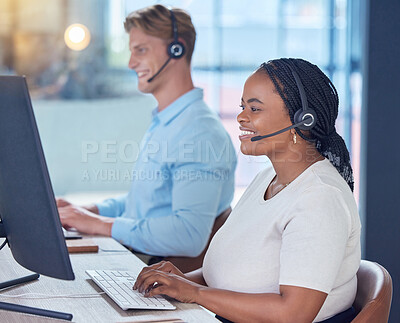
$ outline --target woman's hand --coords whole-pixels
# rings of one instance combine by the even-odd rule
[[[167,295],[179,301],[186,303],[192,303],[196,302],[199,290],[204,287],[185,278],[184,274],[169,262],[163,262],[144,268],[139,275],[133,287],[134,290],[137,290],[142,293],[147,297],[149,297],[162,294]]]
[[[180,276],[184,278],[186,278],[184,274],[176,267],[170,262],[168,261],[162,261],[157,263],[150,266],[144,267],[141,272],[140,272],[138,277],[141,277],[142,275],[144,278],[147,272],[156,270],[174,274]]]

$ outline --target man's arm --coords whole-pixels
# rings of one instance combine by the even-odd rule
[[[97,209],[99,211],[96,213],[106,217],[118,217],[122,215],[125,211],[126,204],[127,194],[125,194],[114,198],[110,198],[103,201],[94,205]]]
[[[165,211],[161,208],[156,217],[148,217],[144,216],[139,219],[124,217],[115,219],[112,231],[112,236],[123,244],[128,245],[141,252],[161,256],[189,256],[194,257],[200,254],[206,245],[214,222],[217,215],[219,205],[226,178],[222,178],[207,169],[208,165],[199,166],[194,163],[188,163],[174,167],[171,172],[172,186],[172,208]]]

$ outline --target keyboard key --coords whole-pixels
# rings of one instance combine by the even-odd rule
[[[111,287],[111,286],[107,281],[103,280],[104,281],[101,281],[102,286],[108,288],[106,287]]]
[[[111,287],[106,288],[108,292],[114,295],[118,295],[119,294],[116,289],[110,286]]]
[[[120,271],[119,273],[124,277],[130,277],[130,274],[128,272],[124,272]]]
[[[127,300],[127,299],[119,294],[114,295],[115,298],[122,302],[126,302]]]

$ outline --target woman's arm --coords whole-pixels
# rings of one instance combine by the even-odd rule
[[[196,303],[225,318],[235,322],[294,322],[298,323],[305,322],[311,322],[315,318],[322,306],[328,294],[319,291],[300,287],[281,285],[279,294],[268,293],[260,294],[241,293],[211,288],[199,284],[193,281],[187,279],[183,276],[168,272],[151,269],[140,275],[133,287],[148,296],[153,296],[161,294],[167,295],[176,299],[182,302],[191,303]]]
[[[282,285],[280,288],[280,294],[265,293],[261,294],[239,293],[225,290],[221,290],[209,288],[199,288],[195,302],[203,306],[213,312],[229,320],[236,322],[286,322],[291,323],[312,322],[321,308],[328,294],[318,291],[299,287]]]

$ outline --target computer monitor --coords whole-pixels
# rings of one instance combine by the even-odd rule
[[[0,76],[0,219],[0,237],[5,237],[16,261],[24,267],[37,273],[56,278],[68,280],[73,280],[74,276],[67,249],[48,171],[31,103],[25,77],[15,76]]]

